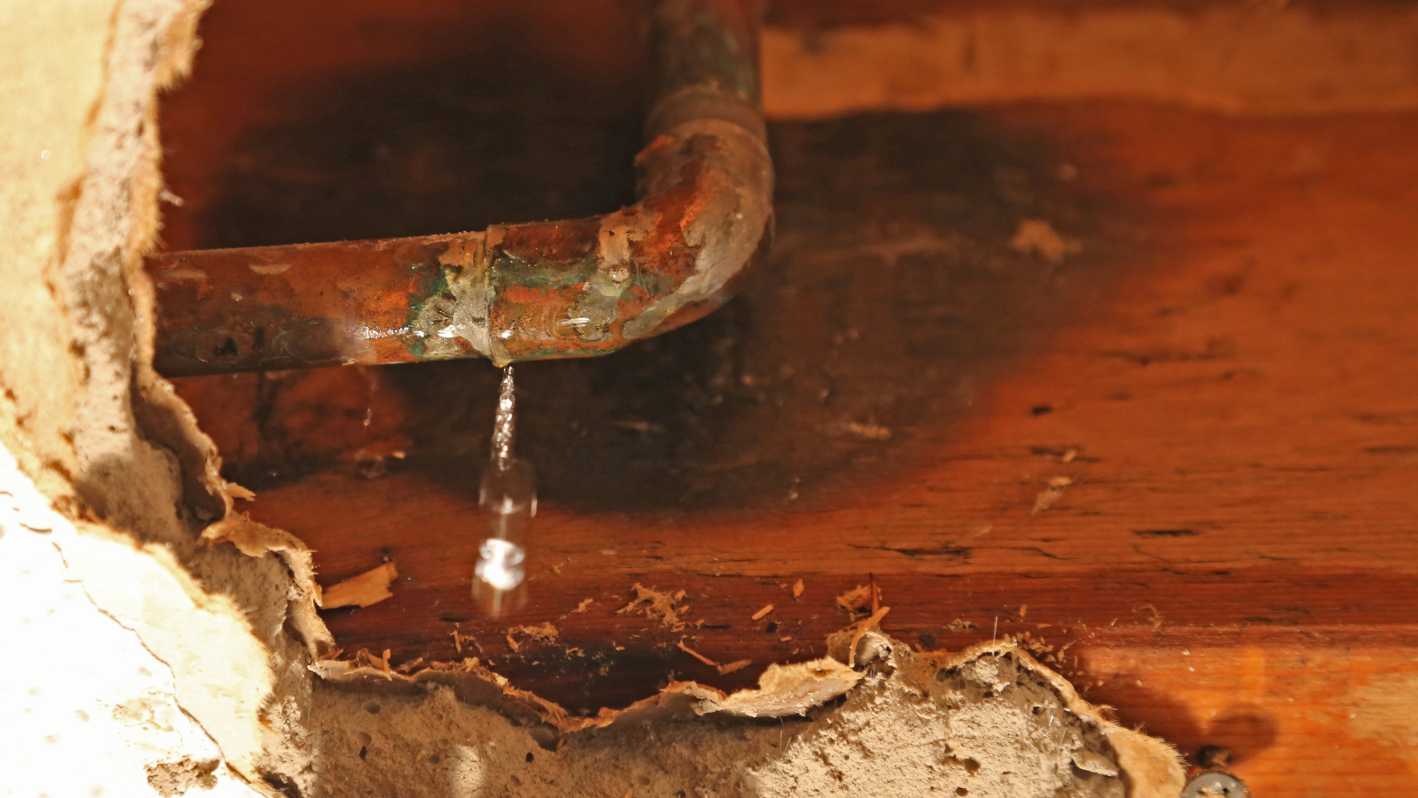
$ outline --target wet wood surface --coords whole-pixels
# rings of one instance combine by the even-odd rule
[[[187,379],[178,385],[225,454],[228,475],[258,492],[242,509],[307,541],[327,586],[392,560],[400,573],[386,602],[324,614],[347,657],[362,649],[398,664],[475,656],[515,683],[580,712],[630,703],[677,677],[731,689],[751,685],[767,664],[821,656],[825,637],[849,619],[834,598],[873,579],[890,609],[883,628],[919,648],[955,648],[1003,635],[1025,636],[1090,699],[1188,751],[1224,744],[1258,795],[1408,794],[1417,752],[1418,536],[1418,271],[1412,267],[1418,212],[1418,119],[1403,114],[1254,121],[1124,102],[885,114],[772,126],[780,230],[774,257],[740,299],[708,320],[607,358],[520,367],[521,452],[538,466],[541,494],[527,608],[509,620],[482,617],[468,593],[480,519],[475,505],[498,375],[478,362]],[[310,76],[297,108],[255,98],[212,140],[204,123],[238,82],[202,72],[167,104],[168,177],[188,203],[171,211],[169,243],[212,246],[447,232],[501,222],[602,212],[628,200],[640,96],[631,58],[592,77],[574,77],[497,40],[439,61]],[[227,29],[255,36],[235,6],[217,6],[202,33],[214,65],[245,63]],[[624,612],[637,585],[683,595],[683,630]],[[726,676],[684,652],[679,642],[717,663],[753,662]],[[548,621],[558,630],[550,643],[511,630]]]

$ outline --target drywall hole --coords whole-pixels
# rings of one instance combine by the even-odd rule
[[[533,752],[528,751],[525,757],[525,761],[528,763],[534,763],[534,756]]]
[[[367,746],[362,746],[358,753],[359,758],[362,760],[366,759],[368,751]]]
[[[637,786],[644,787],[648,786],[651,782],[650,778],[645,775],[641,774],[636,776],[634,780]]]
[[[436,765],[441,762],[441,755],[437,753],[432,753],[428,758],[428,762],[431,764]]]
[[[522,786],[521,780],[515,775],[509,776],[509,781],[513,786],[518,787]]]
[[[378,714],[381,709],[380,705],[374,701],[365,702],[364,709],[371,714]]]
[[[370,734],[361,731],[356,733],[356,738],[361,746],[367,746],[372,743],[372,738]]]
[[[969,794],[969,790],[965,787],[958,787],[955,791],[956,796],[966,796]]]
[[[966,758],[961,761],[967,772],[972,775],[976,774],[980,770],[981,764],[980,762],[972,758]]]

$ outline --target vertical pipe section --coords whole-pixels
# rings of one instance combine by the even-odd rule
[[[758,82],[758,0],[665,0],[656,7],[651,31],[657,95],[646,121],[646,146],[636,158],[639,202],[601,217],[492,227],[484,231],[414,238],[169,253],[150,257],[146,265],[158,297],[156,367],[169,376],[358,363],[372,364],[482,356],[502,365],[522,360],[603,354],[702,317],[726,302],[745,271],[771,244],[773,172],[765,141]]]

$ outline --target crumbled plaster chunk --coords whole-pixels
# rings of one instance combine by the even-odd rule
[[[482,796],[625,796],[842,796],[967,795],[979,798],[1123,798],[1125,791],[1117,758],[1101,730],[1069,711],[1056,690],[1014,652],[988,652],[961,664],[922,675],[879,661],[839,706],[820,706],[801,716],[764,723],[716,716],[619,725],[559,737],[548,730],[522,726],[488,709],[461,704],[447,687],[429,686],[427,694],[380,696],[318,689],[312,719],[316,726],[315,766],[303,786],[306,795]]]

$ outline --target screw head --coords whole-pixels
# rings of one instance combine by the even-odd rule
[[[1180,798],[1251,798],[1251,794],[1244,782],[1228,773],[1221,771],[1206,771],[1195,776],[1185,785]]]

